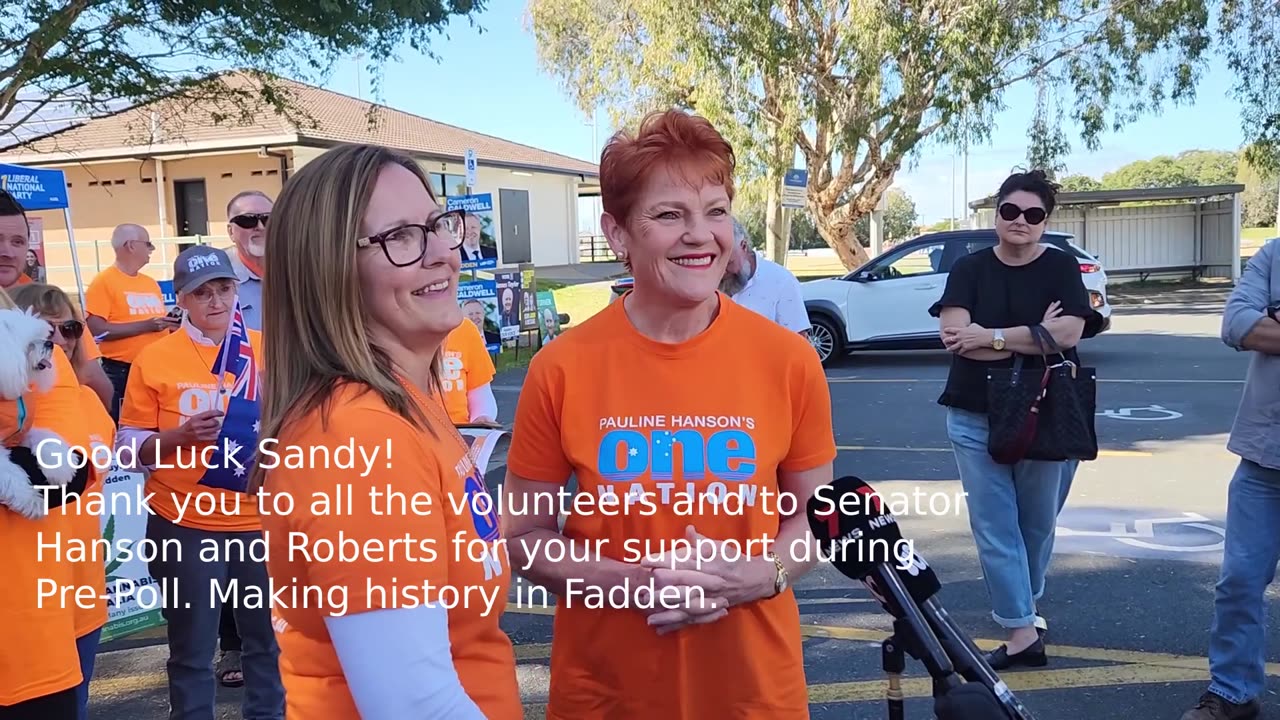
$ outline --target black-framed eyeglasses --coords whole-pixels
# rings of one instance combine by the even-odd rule
[[[1003,203],[998,209],[999,214],[1004,220],[1012,222],[1021,216],[1025,217],[1026,221],[1032,225],[1038,225],[1042,223],[1047,216],[1047,212],[1043,208],[1033,207],[1024,209],[1012,203]]]
[[[367,248],[374,244],[380,245],[389,262],[394,266],[403,267],[419,262],[426,254],[428,237],[432,235],[446,242],[449,250],[456,250],[463,244],[465,211],[455,210],[438,215],[428,224],[407,224],[382,233],[357,240],[357,248]]]
[[[260,225],[265,228],[267,225],[270,217],[270,213],[248,213],[235,216],[228,221],[243,229],[250,230]]]
[[[65,340],[74,340],[80,338],[84,329],[84,325],[81,321],[73,320],[69,320],[58,324],[55,327]]]

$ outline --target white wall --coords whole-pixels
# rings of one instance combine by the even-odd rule
[[[509,169],[484,166],[484,158],[479,158],[478,185],[471,191],[477,194],[490,193],[494,204],[493,227],[498,230],[502,227],[500,189],[517,189],[528,191],[530,233],[530,250],[533,263],[538,266],[559,265],[578,262],[578,197],[577,192],[578,176],[531,172],[527,175],[516,175]],[[445,163],[434,160],[419,160],[423,169],[430,173],[443,173],[465,176],[465,168],[459,163]],[[294,148],[294,171],[323,153],[324,149],[310,148]],[[499,236],[499,265],[505,265],[506,261],[502,254],[502,242]]]
[[[510,169],[486,167],[481,157],[477,175],[478,185],[471,190],[476,194],[490,193],[494,204],[493,227],[500,231],[502,226],[500,189],[518,189],[528,191],[530,233],[530,250],[533,263],[537,266],[570,264],[578,262],[578,243],[577,176],[531,172],[527,175],[516,175]],[[423,168],[429,172],[465,175],[465,168],[460,164],[443,163],[436,161],[421,161]],[[499,265],[507,264],[499,236]]]
[[[1165,267],[1199,265],[1205,277],[1232,277],[1232,256],[1236,249],[1231,200],[1227,200],[1107,207],[1066,207],[1055,212],[1048,225],[1048,230],[1074,234],[1077,244],[1100,259],[1108,271],[1137,271]],[[994,210],[984,209],[978,213],[979,227],[994,227]]]

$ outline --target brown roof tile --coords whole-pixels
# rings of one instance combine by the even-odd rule
[[[0,150],[6,154],[78,154],[128,148],[146,148],[161,145],[224,142],[267,136],[296,136],[295,143],[323,145],[354,142],[379,144],[418,154],[460,161],[467,148],[474,148],[482,164],[499,164],[596,176],[598,169],[594,163],[477,133],[292,80],[276,78],[276,86],[289,92],[289,104],[300,111],[293,121],[261,102],[237,104],[227,100],[165,98],[98,118]],[[254,92],[257,82],[242,73],[221,75],[215,82],[223,82],[242,92]]]

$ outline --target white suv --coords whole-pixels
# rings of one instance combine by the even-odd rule
[[[942,294],[951,265],[961,256],[996,245],[995,229],[976,229],[927,234],[895,246],[845,277],[802,282],[802,294],[811,322],[810,341],[827,366],[852,351],[942,349],[937,320],[927,310]],[[1106,273],[1098,259],[1077,246],[1072,235],[1046,231],[1041,243],[1076,256],[1092,305],[1104,319],[1100,333],[1110,328],[1112,310],[1108,300]]]

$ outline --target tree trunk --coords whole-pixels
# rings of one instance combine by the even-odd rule
[[[767,191],[765,224],[766,236],[766,257],[776,263],[785,265],[788,242],[788,229],[784,221],[784,215],[781,203],[781,188],[782,176],[770,168],[767,172],[768,193]]]
[[[866,263],[869,259],[866,250],[858,240],[855,231],[855,221],[845,213],[837,213],[833,207],[826,212],[816,214],[814,219],[819,233],[831,248],[835,250],[838,257],[847,270],[852,270]],[[835,214],[846,215],[841,218],[832,218]]]

